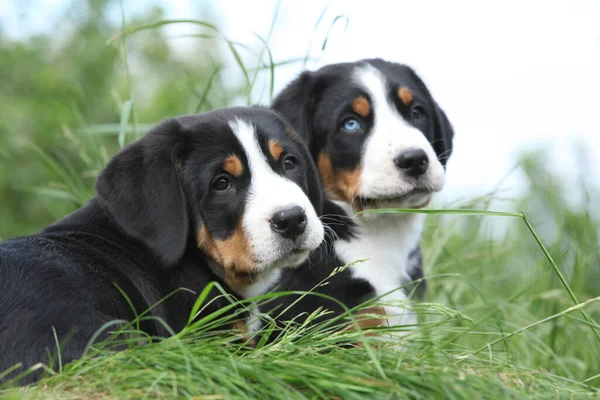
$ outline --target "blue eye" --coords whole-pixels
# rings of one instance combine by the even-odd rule
[[[348,119],[344,121],[343,128],[348,132],[355,132],[359,130],[361,126],[357,119],[353,118],[348,118]]]

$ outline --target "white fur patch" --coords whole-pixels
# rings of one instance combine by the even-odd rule
[[[253,333],[256,332],[262,328],[263,324],[262,318],[267,318],[269,314],[264,314],[260,312],[260,308],[255,304],[252,308],[251,316],[247,318],[245,322],[248,329],[249,333]]]
[[[374,119],[374,123],[370,135],[365,144],[363,157],[361,162],[362,170],[360,180],[361,196],[370,198],[385,197],[396,197],[405,194],[415,188],[413,179],[406,179],[394,163],[394,159],[404,151],[412,149],[423,149],[429,158],[429,167],[419,181],[434,191],[440,191],[444,185],[445,177],[444,169],[431,145],[423,133],[405,121],[396,108],[390,101],[389,96],[390,90],[383,75],[371,65],[366,65],[358,68],[354,73],[353,79],[370,95]]]
[[[245,298],[252,298],[266,293],[270,288],[274,286],[279,279],[281,273],[281,269],[272,269],[260,275],[260,279],[247,286],[243,288],[238,289],[240,295],[241,295]]]
[[[382,215],[378,218],[368,218],[356,217],[355,221],[358,225],[358,231],[356,237],[349,240],[336,240],[335,245],[336,254],[345,264],[356,260],[368,258],[367,260],[350,266],[353,277],[366,280],[373,286],[376,296],[382,296],[380,302],[400,303],[396,306],[392,304],[384,306],[389,325],[414,325],[417,321],[416,315],[410,310],[410,306],[405,304],[408,299],[404,288],[400,289],[405,283],[411,281],[408,271],[408,257],[410,252],[419,242],[423,226],[424,216],[419,214]],[[351,214],[351,208],[346,203],[335,202]]]
[[[383,197],[398,197],[415,190],[415,180],[411,178],[407,179],[394,163],[394,159],[404,151],[412,149],[423,149],[428,156],[430,165],[424,175],[419,178],[421,184],[435,192],[444,188],[445,172],[433,148],[423,133],[405,121],[396,108],[390,101],[389,94],[392,89],[388,86],[385,78],[377,69],[370,65],[357,67],[352,78],[370,96],[374,119],[374,123],[369,137],[365,143],[361,163],[360,196],[375,199]],[[381,301],[385,303],[397,303],[384,306],[387,316],[389,325],[415,325],[418,319],[407,303],[406,289],[398,289],[411,280],[408,272],[410,251],[417,246],[423,229],[424,214],[365,214],[354,218],[358,231],[356,237],[349,240],[339,240],[335,242],[335,250],[338,257],[345,263],[367,258],[365,262],[354,264],[350,268],[354,277],[367,280],[373,287],[377,296],[382,296]],[[408,198],[402,203],[391,203],[389,207],[409,207],[423,202],[423,196],[432,196],[428,194]],[[353,210],[349,204],[335,201],[349,215],[353,215]],[[386,205],[382,200],[378,206]]]
[[[242,223],[243,229],[253,253],[259,264],[257,272],[284,267],[294,267],[305,261],[308,256],[309,252],[317,248],[324,238],[324,229],[308,197],[296,183],[275,173],[270,166],[257,141],[255,129],[251,123],[237,119],[228,123],[244,149],[248,160],[251,177],[251,184],[246,202],[244,217]],[[271,229],[270,220],[274,213],[300,205],[306,213],[307,223],[305,230],[296,240],[295,244],[275,233]],[[250,296],[263,293],[269,285],[278,278],[272,274],[265,274],[265,280],[261,275],[261,282],[255,282],[246,290]],[[299,253],[290,253],[294,249],[306,250]]]

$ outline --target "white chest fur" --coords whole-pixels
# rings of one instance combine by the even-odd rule
[[[338,240],[335,244],[335,250],[338,257],[346,264],[361,259],[369,259],[350,266],[353,277],[361,278],[369,282],[373,287],[377,296],[381,296],[381,302],[393,304],[408,301],[405,289],[398,289],[411,280],[407,271],[409,254],[418,243],[423,227],[424,216],[420,214],[370,214],[354,218],[358,226],[356,237],[349,240]],[[402,306],[390,305],[384,307],[388,320],[388,325],[414,325],[417,317],[408,305]]]

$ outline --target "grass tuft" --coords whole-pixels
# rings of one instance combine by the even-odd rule
[[[106,346],[76,362],[65,365],[60,373],[50,375],[37,387],[5,390],[4,396],[18,395],[27,398],[85,397],[104,398],[178,397],[243,399],[248,398],[374,398],[407,397],[419,399],[444,398],[471,399],[475,395],[480,398],[519,398],[594,397],[593,387],[540,370],[534,370],[510,363],[493,352],[480,351],[465,355],[462,346],[449,345],[441,337],[456,330],[446,322],[420,328],[398,342],[382,340],[377,336],[366,336],[360,331],[332,332],[330,328],[292,329],[281,339],[271,344],[253,349],[246,346],[239,335],[208,333],[205,323],[191,325],[182,332],[162,341],[139,346],[134,342],[127,351],[115,352]],[[418,310],[453,320],[458,317],[455,312],[435,304],[420,304]],[[374,329],[381,335],[401,332],[398,328]],[[340,345],[361,341],[364,347],[344,347]],[[478,335],[473,330],[462,335]],[[222,318],[221,323],[229,322],[228,318]],[[573,310],[565,310],[561,316]],[[508,336],[496,340],[506,340]]]
[[[48,376],[36,387],[0,389],[0,398],[123,398],[172,397],[208,399],[296,398],[409,398],[420,399],[443,398],[600,398],[600,267],[598,222],[590,211],[600,200],[599,192],[581,177],[577,192],[548,171],[542,156],[528,155],[516,166],[530,182],[530,189],[523,197],[507,201],[500,191],[462,201],[447,209],[415,210],[376,210],[388,214],[415,212],[429,214],[422,244],[429,288],[427,301],[412,304],[421,317],[418,328],[382,327],[362,332],[352,317],[333,319],[316,325],[290,324],[276,341],[267,345],[266,336],[275,334],[268,318],[252,349],[241,332],[223,330],[239,316],[230,312],[240,305],[218,285],[212,284],[199,294],[186,328],[164,341],[153,341],[139,330],[138,322],[151,317],[145,311],[134,322],[114,321],[103,326],[89,344],[82,359],[64,366],[59,358],[54,365],[36,365],[33,369],[46,371]],[[165,110],[148,107],[133,90],[136,71],[130,71],[127,54],[136,50],[137,60],[169,60],[149,63],[160,77],[169,72],[168,86],[148,103],[166,98],[162,106],[167,110],[181,110],[181,103],[170,100],[184,97],[175,81],[181,67],[161,45],[161,35],[143,53],[127,39],[143,31],[157,31],[170,24],[191,24],[201,30],[187,37],[224,43],[244,86],[238,91],[227,90],[220,80],[223,65],[216,61],[204,68],[206,77],[182,88],[190,92],[189,110],[199,112],[241,96],[250,103],[264,71],[270,99],[273,95],[275,75],[279,67],[297,62],[306,65],[322,24],[328,24],[320,52],[332,44],[327,40],[334,27],[349,20],[342,15],[327,19],[328,2],[316,22],[304,57],[278,61],[268,45],[279,11],[278,1],[267,36],[254,35],[261,45],[260,49],[228,39],[214,23],[191,19],[136,21],[127,26],[122,1],[120,32],[97,52],[117,47],[121,54],[103,53],[103,59],[120,61],[125,74],[122,91],[115,90],[115,113],[107,113],[106,97],[97,96],[112,89],[111,75],[97,80],[85,67],[99,62],[93,58],[76,71],[87,80],[73,85],[63,84],[62,75],[57,74],[59,91],[46,88],[49,66],[17,46],[12,59],[27,60],[17,67],[44,65],[43,73],[16,85],[10,97],[18,98],[17,109],[4,102],[9,114],[45,98],[61,98],[47,105],[49,117],[34,107],[24,120],[43,115],[36,127],[59,126],[56,142],[41,143],[44,135],[19,135],[24,125],[13,123],[10,128],[20,146],[32,155],[46,174],[31,180],[15,178],[17,193],[41,203],[57,218],[84,204],[93,194],[93,178],[115,151],[150,128]],[[194,319],[207,305],[208,294],[216,289],[231,305],[201,319]],[[251,312],[253,304],[296,293],[271,293],[240,303]],[[20,161],[11,139],[11,148],[0,146],[0,154],[7,165]],[[22,86],[31,80],[34,102],[18,96]],[[579,207],[567,206],[565,193],[584,199]],[[13,230],[2,230],[3,239],[22,229],[11,218]],[[68,112],[56,117],[53,106],[69,104]],[[306,318],[310,323],[329,312],[319,309]],[[95,342],[102,332],[112,334],[107,343]],[[111,351],[115,344],[126,345],[127,351]],[[72,154],[54,151],[57,142]],[[352,323],[355,331],[334,332]],[[90,120],[90,110],[105,110]],[[87,83],[108,82],[105,86],[91,86]],[[78,50],[82,41],[77,36],[74,41]],[[257,61],[250,67],[246,55]],[[509,211],[489,211],[492,206]],[[0,371],[0,379],[11,371]],[[11,201],[20,207],[21,198]],[[319,296],[312,291],[301,295]],[[347,344],[363,343],[359,348]],[[63,72],[62,63],[55,70]]]

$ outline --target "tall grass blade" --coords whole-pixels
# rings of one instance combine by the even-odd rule
[[[123,148],[126,139],[127,129],[128,124],[132,107],[132,103],[131,100],[127,100],[123,105],[123,109],[121,115],[120,127],[118,137],[118,142],[119,148]],[[135,133],[135,127],[134,129],[134,135]]]

